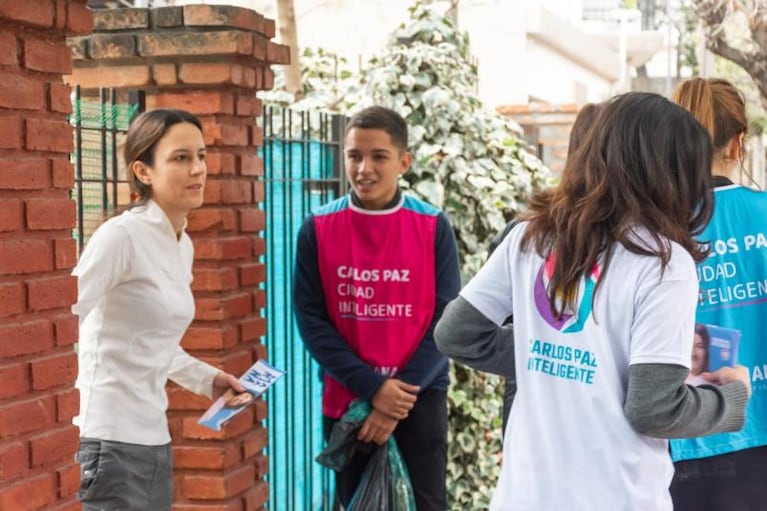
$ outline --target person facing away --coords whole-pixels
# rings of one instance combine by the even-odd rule
[[[474,358],[466,359],[456,358],[456,360],[478,370],[504,375],[504,387],[502,421],[502,426],[504,433],[517,387],[513,363],[506,363],[503,358],[486,354],[476,357],[483,354],[474,354]],[[568,158],[580,147],[601,108],[601,104],[587,103],[582,106],[575,119],[569,135],[568,152]],[[506,226],[503,231],[492,240],[488,249],[488,259],[503,240],[519,222],[517,219],[512,219]],[[505,323],[507,335],[513,335],[513,317],[508,317]]]
[[[701,323],[739,330],[740,336],[737,362],[751,369],[755,383],[763,380],[763,367],[767,360],[767,345],[765,323],[767,301],[762,283],[767,281],[767,193],[736,184],[743,176],[744,141],[748,126],[744,96],[736,87],[722,79],[692,78],[679,84],[673,94],[673,101],[689,111],[707,129],[713,141],[714,156],[711,171],[711,184],[714,188],[714,208],[711,220],[698,238],[701,242],[710,244],[711,255],[697,266],[700,290],[696,319]],[[676,469],[671,491],[675,509],[681,511],[753,511],[767,509],[767,486],[763,483],[767,472],[767,386],[754,385],[754,392],[747,409],[745,425],[741,431],[701,438],[671,441],[671,450]]]
[[[692,237],[707,223],[712,206],[707,174],[711,161],[711,145],[707,133],[688,112],[656,94],[630,93],[606,101],[580,149],[567,160],[559,186],[533,195],[528,210],[486,264],[446,308],[435,332],[438,349],[451,356],[489,350],[514,360],[518,387],[506,430],[501,474],[489,508],[493,511],[532,511],[566,509],[570,511],[671,511],[672,505],[668,489],[673,473],[667,438],[738,430],[742,425],[750,387],[745,368],[723,368],[716,375],[724,385],[696,388],[684,384],[690,367],[697,288],[695,263],[707,255]],[[515,321],[513,338],[501,334],[500,325],[512,313]]]
[[[384,444],[393,433],[408,469],[418,511],[446,510],[447,360],[435,347],[432,331],[446,304],[458,294],[460,283],[457,248],[451,226],[445,214],[429,204],[402,193],[397,183],[401,175],[408,171],[412,158],[407,149],[408,134],[405,120],[392,110],[374,105],[353,115],[346,128],[344,151],[346,171],[351,188],[349,194],[322,207],[307,217],[298,234],[294,287],[295,317],[305,345],[324,371],[322,408],[326,441],[333,426],[356,398],[369,401],[372,409],[359,432],[358,440],[371,446]],[[371,451],[363,448],[347,468],[336,475],[338,495],[344,507],[349,503]]]
[[[78,278],[78,298],[72,312],[79,316],[78,374],[76,384],[80,394],[80,411],[73,421],[79,428],[81,437],[77,457],[82,472],[78,496],[85,510],[170,511],[173,497],[172,465],[165,386],[168,379],[198,394],[216,397],[228,389],[244,390],[236,378],[186,354],[179,342],[194,316],[195,307],[190,285],[192,278],[193,246],[185,230],[187,212],[202,205],[206,176],[205,149],[200,121],[187,111],[160,109],[140,114],[129,127],[124,147],[127,176],[135,200],[127,211],[106,221],[93,233],[72,273]]]

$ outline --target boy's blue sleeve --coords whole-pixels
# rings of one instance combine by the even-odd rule
[[[309,216],[300,229],[297,242],[296,261],[293,283],[293,292],[295,315],[300,334],[306,347],[322,368],[338,381],[362,399],[369,401],[387,377],[375,373],[372,368],[356,355],[332,324],[328,315],[321,281],[319,273],[317,243],[313,217]]]
[[[399,374],[399,379],[408,383],[421,386],[422,390],[426,388],[442,373],[447,373],[447,358],[438,351],[434,339],[434,329],[441,316],[446,305],[458,296],[461,286],[457,245],[451,224],[443,212],[438,217],[435,240],[435,273],[436,295],[434,316],[430,325],[412,358]]]

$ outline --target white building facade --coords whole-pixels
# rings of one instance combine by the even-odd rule
[[[539,101],[556,104],[600,101],[617,93],[629,90],[634,71],[666,47],[664,31],[652,29],[638,9],[621,9],[622,0],[460,0],[458,7],[458,26],[469,33],[472,52],[479,64],[479,95],[490,107]],[[322,47],[345,56],[352,65],[363,62],[385,44],[390,33],[407,18],[407,10],[412,4],[412,0],[294,0],[299,45],[303,47]],[[254,9],[271,18],[276,18],[276,0],[142,0],[153,5],[212,4],[236,5]],[[434,1],[435,5],[447,7],[450,2]]]

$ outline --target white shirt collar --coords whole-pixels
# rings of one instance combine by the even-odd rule
[[[187,224],[187,219],[185,218],[180,232],[178,238],[172,224],[167,216],[160,206],[154,201],[150,199],[145,205],[139,206],[129,211],[140,216],[143,220],[155,225],[159,228],[165,231],[175,239],[179,241],[185,232]]]

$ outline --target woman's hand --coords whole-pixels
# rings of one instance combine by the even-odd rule
[[[228,373],[222,371],[218,372],[213,381],[212,396],[214,400],[221,396],[225,392],[231,388],[237,393],[244,392],[245,390],[238,378]]]
[[[732,367],[723,367],[714,372],[701,373],[701,376],[710,382],[724,385],[736,381],[741,381],[746,387],[748,392],[748,396],[751,396],[752,391],[749,371],[747,367],[740,365],[736,365]]]

